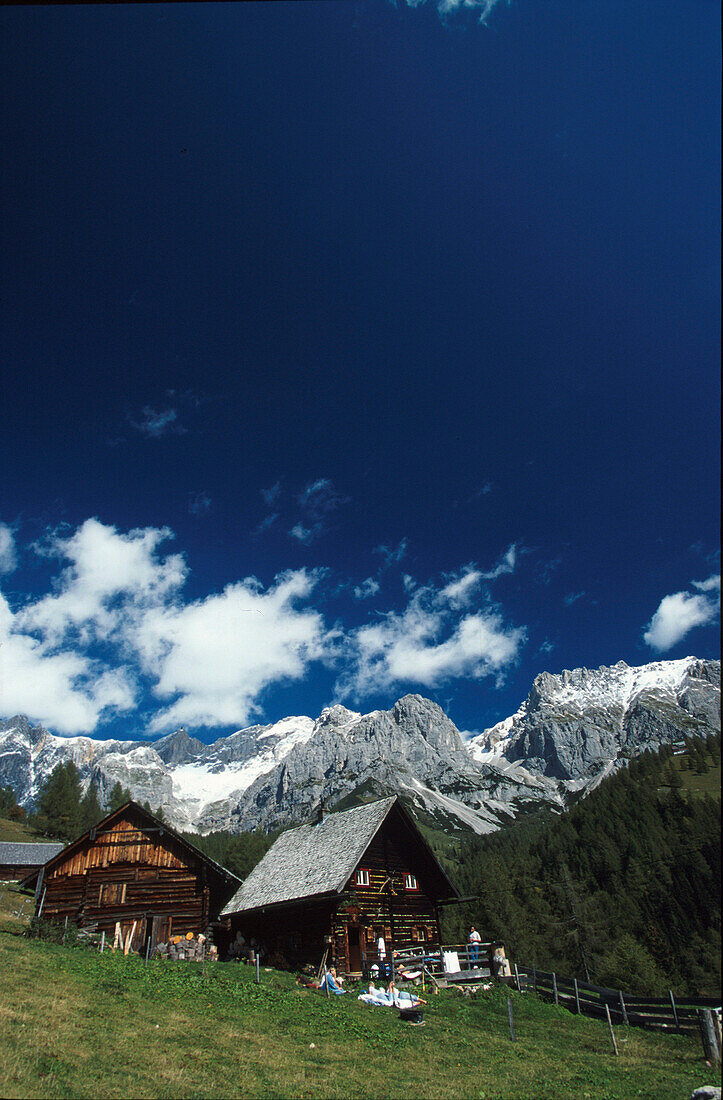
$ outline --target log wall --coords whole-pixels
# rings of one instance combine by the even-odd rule
[[[168,933],[183,934],[203,931],[222,900],[207,879],[206,865],[181,846],[174,837],[159,829],[154,831],[141,827],[129,817],[114,822],[112,827],[74,848],[46,873],[39,895],[43,918],[58,921],[67,918],[81,926],[95,925],[111,936],[118,921],[126,932],[136,920],[134,946],[145,931],[147,915],[163,918],[158,926]]]

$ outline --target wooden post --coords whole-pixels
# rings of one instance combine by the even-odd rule
[[[256,983],[260,985],[260,964],[259,955],[257,951],[256,956]]]
[[[202,946],[202,978],[205,978],[205,941]]]
[[[510,1033],[511,1041],[515,1041],[514,1025],[513,1020],[513,1016],[512,1003],[510,998],[507,999],[508,1010],[508,1014]]]
[[[145,961],[145,965],[147,966],[149,959],[150,949],[151,943],[150,936],[147,940],[146,944]]]
[[[708,1009],[700,1009],[699,1016],[702,1042],[706,1061],[710,1063],[711,1067],[716,1067],[721,1062],[721,1052],[718,1040],[717,1032],[715,1027],[712,1010]]]
[[[553,971],[552,976],[553,988],[555,1005],[559,1007],[559,999],[557,983],[556,979],[556,975]]]
[[[40,919],[44,903],[46,894],[46,888],[43,888],[42,896],[41,899],[37,914],[37,919]]]
[[[629,1021],[627,1012],[624,1000],[622,991],[618,990],[619,998],[623,1019],[625,1024],[629,1027]]]
[[[67,930],[68,922],[68,917],[66,914],[64,925],[64,929],[62,941],[63,945],[65,945],[66,939]]]
[[[605,1008],[610,1034],[615,1055],[618,1056],[618,1048],[613,1029],[610,1012],[609,1006],[606,1002]]]
[[[100,947],[100,953],[102,954],[104,950],[105,942],[105,931],[102,931]]]
[[[669,990],[669,997],[673,1013],[676,1029],[679,1033],[680,1027],[676,1004],[672,990]]]
[[[537,992],[537,982],[536,967],[534,963],[532,967],[533,977],[533,987],[535,992]]]
[[[516,987],[518,992],[521,992],[521,988],[518,967],[517,963],[514,964],[515,973]]]
[[[575,996],[576,1006],[576,1013],[580,1015],[580,1006],[579,993],[578,982],[576,978],[573,979],[574,985]]]

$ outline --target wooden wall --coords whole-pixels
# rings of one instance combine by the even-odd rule
[[[369,870],[369,886],[356,885],[356,870],[350,878],[343,898],[335,914],[333,932],[335,961],[341,968],[350,969],[348,927],[360,927],[362,951],[370,961],[377,959],[377,942],[379,935],[384,935],[388,958],[392,950],[401,950],[426,944],[437,948],[441,942],[435,900],[447,894],[441,886],[439,873],[415,833],[409,828],[402,817],[392,811],[356,867]],[[404,889],[403,875],[410,872],[416,877],[419,890],[411,891]]]
[[[137,926],[134,944],[145,935],[147,914],[162,918],[155,923],[160,935],[203,932],[223,900],[213,882],[208,881],[206,864],[165,831],[145,827],[130,816],[114,822],[93,839],[88,838],[48,870],[41,887],[42,917],[51,920],[69,920],[83,926],[94,924],[112,936],[116,922],[120,922],[124,930],[130,930],[134,919]]]

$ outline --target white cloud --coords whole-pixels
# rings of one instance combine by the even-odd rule
[[[312,609],[300,609],[296,605],[310,596],[320,574],[301,570],[280,575],[266,592],[253,577],[229,586],[222,592],[184,606],[150,608],[138,623],[133,637],[146,672],[157,682],[154,691],[161,698],[177,697],[152,721],[152,729],[161,730],[178,724],[216,726],[246,723],[254,713],[260,713],[259,696],[271,684],[303,678],[310,662],[326,656],[327,637],[321,615]]]
[[[716,574],[703,581],[692,581],[692,586],[698,590],[703,592],[716,591],[720,592],[720,575]]]
[[[297,498],[304,518],[292,527],[289,534],[305,545],[309,545],[326,531],[325,521],[329,514],[349,502],[349,498],[340,493],[328,478],[319,478],[307,484]]]
[[[579,600],[585,597],[585,591],[581,591],[579,592],[570,592],[563,597],[564,604],[568,607],[572,606]]]
[[[305,545],[310,545],[316,536],[321,533],[321,524],[315,524],[308,528],[299,522],[289,531],[289,535]]]
[[[644,634],[644,640],[650,647],[659,652],[664,652],[670,649],[685,637],[695,627],[712,623],[718,615],[720,603],[720,577],[716,575],[700,582],[692,582],[699,594],[693,594],[682,591],[663,597]]]
[[[132,606],[135,610],[164,601],[183,584],[187,573],[183,558],[177,554],[160,559],[157,554],[158,545],[172,537],[172,532],[166,528],[150,528],[133,530],[124,535],[94,519],[88,519],[68,539],[53,533],[42,552],[68,560],[72,563],[60,574],[55,592],[25,607],[17,616],[18,624],[27,631],[39,633],[47,644],[56,644],[70,633],[79,632],[81,640],[86,643],[95,638],[105,639],[126,620]]]
[[[381,555],[383,560],[381,569],[385,569],[399,562],[405,557],[408,547],[408,542],[407,538],[402,538],[396,547],[389,547],[385,545],[380,545],[375,548],[373,552]]]
[[[172,434],[185,434],[186,430],[178,419],[178,410],[172,406],[157,410],[149,406],[144,406],[139,417],[135,419],[129,416],[129,422],[135,429],[148,438],[160,438],[165,435]]]
[[[17,557],[14,533],[13,529],[4,523],[0,522],[0,574],[7,574],[13,572],[17,566]]]
[[[0,714],[9,715],[21,713],[62,733],[91,733],[108,710],[127,711],[135,705],[135,692],[132,676],[126,668],[106,670],[86,656],[71,650],[56,652],[41,640],[23,633],[5,598],[0,593]]]
[[[441,594],[453,607],[460,607],[469,603],[480,583],[482,576],[478,570],[469,567],[460,576],[449,583],[442,589]]]
[[[368,577],[359,585],[354,587],[353,592],[355,598],[361,600],[369,598],[377,594],[380,589],[380,585],[378,581],[372,577]]]
[[[484,24],[500,0],[436,0],[436,6],[441,16],[445,16],[463,10],[479,12],[479,21]],[[407,0],[408,6],[415,8],[424,5],[427,0]]]
[[[525,629],[506,626],[498,609],[492,605],[460,617],[461,595],[466,603],[473,587],[472,572],[467,572],[457,581],[438,589],[430,585],[419,589],[412,595],[405,610],[389,613],[375,623],[358,628],[349,635],[347,642],[348,666],[336,684],[340,693],[358,698],[371,691],[379,692],[401,683],[420,684],[428,688],[436,687],[449,680],[461,677],[479,679],[491,674],[498,674],[515,661],[526,636]]]
[[[490,571],[480,575],[483,580],[493,580],[504,574],[510,574],[514,572],[517,562],[518,551],[517,547],[517,543],[512,543],[505,552],[495,567]]]

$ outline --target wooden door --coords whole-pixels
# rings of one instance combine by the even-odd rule
[[[171,937],[172,920],[172,916],[166,915],[156,915],[152,917],[151,936],[151,950],[152,952],[158,943],[167,943]]]
[[[361,973],[362,967],[361,926],[357,925],[347,925],[347,938],[348,950],[347,954],[349,971],[353,973]]]

